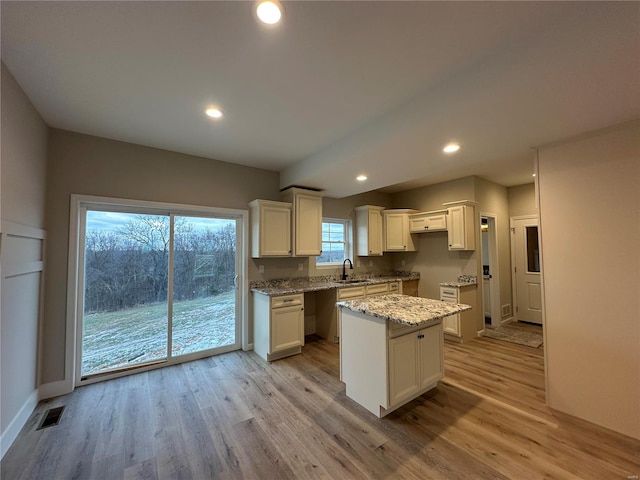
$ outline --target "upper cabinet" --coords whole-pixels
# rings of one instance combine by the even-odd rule
[[[383,253],[383,213],[384,207],[368,205],[355,207],[356,217],[356,256],[381,256]]]
[[[447,208],[448,214],[447,225],[449,250],[475,250],[475,238],[476,234],[475,223],[475,202],[463,201],[451,202],[443,204]]]
[[[442,231],[447,231],[447,210],[437,210],[439,211],[422,212],[409,215],[409,227],[410,233],[424,233]]]
[[[292,239],[294,256],[317,256],[321,255],[322,245],[322,192],[292,187],[282,191],[282,199],[292,204]]]
[[[417,251],[417,242],[414,242],[409,226],[409,215],[417,213],[417,210],[405,209],[383,210],[384,251]]]
[[[251,250],[253,258],[270,257],[284,257],[292,255],[291,242],[291,220],[292,204],[288,203],[265,200],[255,200],[250,202],[251,236],[252,241]]]

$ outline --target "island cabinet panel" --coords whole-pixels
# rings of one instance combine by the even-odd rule
[[[394,405],[399,403],[414,395],[419,391],[421,387],[419,353],[420,344],[417,333],[405,335],[395,338],[389,340],[388,350],[389,360],[389,405]]]
[[[340,308],[341,338],[340,348],[341,358],[341,379],[346,385],[346,394],[378,417],[382,417],[436,386],[438,380],[444,376],[442,325],[438,323],[427,328],[403,325],[359,312]]]
[[[442,324],[407,334],[389,340],[389,401],[387,409],[392,409],[401,405],[414,398],[418,394],[432,388],[444,375],[442,354],[443,350],[443,343]]]

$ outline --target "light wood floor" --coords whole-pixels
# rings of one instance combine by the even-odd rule
[[[164,478],[197,479],[450,479],[625,479],[640,473],[640,442],[545,408],[542,351],[489,339],[476,339],[462,345],[446,342],[446,376],[436,388],[380,421],[344,395],[344,385],[338,379],[338,346],[310,337],[301,355],[268,364],[252,353],[237,352],[79,388],[72,394],[41,404],[1,463],[1,480],[34,479],[147,479]],[[60,424],[40,431],[34,431],[46,408],[67,405]]]

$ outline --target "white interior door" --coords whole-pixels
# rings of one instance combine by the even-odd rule
[[[515,310],[515,316],[518,320],[540,324],[542,323],[541,268],[537,217],[529,217],[525,218],[511,218],[513,279]]]

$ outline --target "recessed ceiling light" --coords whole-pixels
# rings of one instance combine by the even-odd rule
[[[282,6],[279,1],[275,0],[266,0],[258,2],[256,9],[256,13],[260,21],[266,24],[271,25],[278,23],[282,17]]]
[[[362,181],[360,182],[367,180],[368,177],[365,175],[358,175],[356,178],[357,181]]]
[[[445,153],[453,153],[459,150],[460,149],[460,145],[459,144],[451,143],[442,148]]]
[[[536,173],[533,173],[532,176],[535,177],[536,177]]]
[[[205,112],[209,117],[216,118],[221,118],[223,115],[222,111],[219,108],[215,107],[208,107]]]

